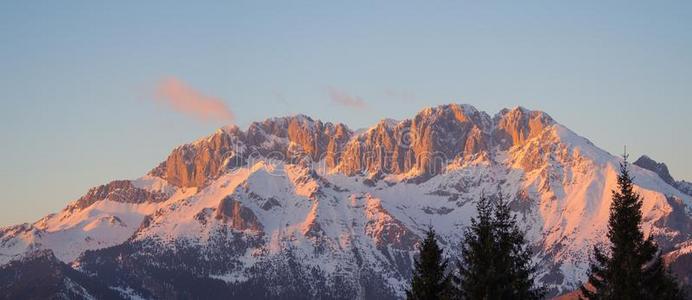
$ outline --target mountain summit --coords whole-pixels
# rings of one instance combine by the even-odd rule
[[[542,112],[522,108],[504,109],[492,116],[469,105],[453,104],[424,109],[411,118],[399,121],[383,120],[367,130],[355,132],[343,124],[325,123],[303,115],[269,119],[253,123],[244,131],[234,126],[223,127],[209,136],[174,149],[165,160],[139,179],[114,181],[92,189],[61,211],[32,223],[0,228],[0,289],[19,295],[24,291],[52,289],[62,294],[124,298],[221,298],[372,299],[404,297],[416,248],[429,224],[435,227],[445,253],[457,255],[459,242],[481,194],[492,195],[501,192],[511,200],[511,206],[526,234],[541,269],[538,279],[554,296],[574,290],[585,280],[591,246],[604,243],[612,190],[615,186],[620,159],[600,149]],[[671,266],[685,281],[690,279],[689,259],[692,247],[691,197],[657,171],[663,168],[641,164],[632,168],[637,192],[643,196],[644,233],[654,235]],[[36,267],[39,258],[57,271],[47,287],[42,281],[29,282],[12,274]]]
[[[692,196],[692,183],[683,180],[681,181],[676,181],[670,174],[667,165],[664,163],[660,163],[654,160],[647,155],[643,155],[633,163],[640,167],[651,171],[655,173],[663,180],[670,185],[675,187],[682,192],[688,195]]]

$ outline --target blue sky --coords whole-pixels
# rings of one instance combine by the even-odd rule
[[[181,5],[157,1],[97,3],[93,1],[3,1],[0,5],[0,160],[0,225],[31,221],[59,209],[94,186],[115,179],[140,177],[163,159],[173,147],[210,133],[228,121],[221,119],[200,119],[167,107],[155,99],[161,82],[171,78],[204,95],[222,102],[233,112],[235,123],[244,128],[252,121],[274,116],[304,113],[323,120],[344,122],[353,128],[366,127],[383,118],[407,118],[426,106],[455,102],[468,103],[493,114],[504,107],[522,106],[548,112],[552,117],[612,153],[620,153],[625,143],[634,157],[644,153],[668,164],[675,178],[692,180],[692,6],[691,1],[604,1],[546,2],[378,1],[335,3],[312,1],[199,2]],[[338,104],[330,99],[330,90],[365,104],[365,108]]]

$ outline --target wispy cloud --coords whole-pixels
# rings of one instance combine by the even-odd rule
[[[173,77],[162,80],[157,86],[155,99],[159,102],[183,114],[194,118],[201,121],[217,121],[232,122],[234,119],[234,114],[226,104],[221,99],[211,96],[205,95],[194,89],[182,81]]]
[[[357,109],[363,109],[367,107],[366,103],[361,97],[353,96],[342,90],[337,89],[333,87],[328,87],[328,94],[332,102],[340,105]]]

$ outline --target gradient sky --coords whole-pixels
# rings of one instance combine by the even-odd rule
[[[574,1],[567,6],[563,1],[489,3],[454,1],[375,1],[340,3],[309,1],[196,2],[195,6],[152,1],[97,3],[105,1],[2,1],[0,7],[0,226],[35,220],[84,194],[90,187],[116,179],[139,177],[163,160],[173,147],[200,137],[231,121],[244,128],[252,121],[274,116],[302,113],[327,121],[341,121],[353,128],[366,127],[385,117],[398,119],[410,117],[424,107],[453,102],[468,103],[493,115],[503,107],[521,106],[548,112],[553,118],[612,153],[620,153],[625,143],[634,157],[644,153],[668,164],[675,179],[692,179],[692,1]],[[209,116],[210,110],[221,107],[225,113]],[[203,108],[189,107],[200,99]]]

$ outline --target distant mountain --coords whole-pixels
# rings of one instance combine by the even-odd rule
[[[213,134],[177,148],[147,175],[134,180],[119,180],[94,188],[61,211],[32,223],[0,228],[0,288],[19,292],[43,283],[18,274],[37,268],[31,257],[38,251],[52,270],[61,270],[51,287],[31,295],[42,299],[44,290],[74,298],[104,295],[103,286],[123,298],[369,299],[403,298],[408,283],[416,247],[428,225],[434,226],[448,255],[456,256],[463,231],[476,211],[474,203],[482,194],[493,196],[500,192],[508,196],[540,265],[539,281],[555,296],[575,290],[585,278],[592,246],[604,244],[612,189],[616,188],[619,158],[600,149],[542,112],[521,108],[505,109],[492,116],[471,106],[454,104],[424,109],[409,120],[384,120],[366,130],[356,132],[341,124],[326,123],[301,115],[271,119],[253,123],[244,131],[234,126],[223,127]],[[691,196],[659,174],[635,164],[632,168],[637,190],[643,197],[644,232],[654,235],[674,270],[689,284],[692,240]]]
[[[692,196],[692,183],[684,181],[676,181],[670,174],[666,164],[658,162],[643,154],[638,160],[633,163],[640,167],[651,171],[655,173],[662,179],[667,183],[676,188],[682,192],[688,195]]]
[[[123,296],[118,291],[111,289],[108,285],[93,279],[79,271],[58,260],[50,250],[39,250],[27,252],[20,258],[6,264],[0,268],[0,299],[119,299]]]

